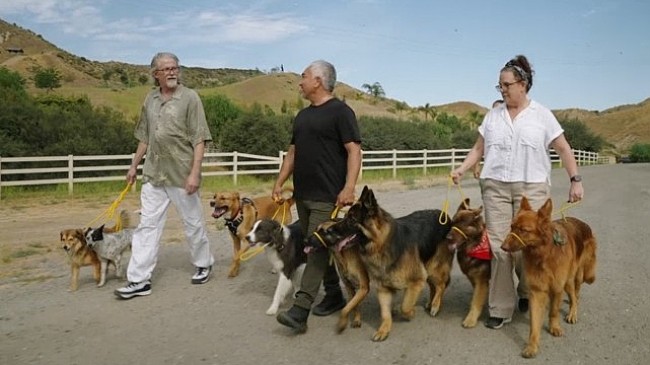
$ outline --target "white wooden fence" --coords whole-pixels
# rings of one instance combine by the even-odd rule
[[[69,194],[73,193],[75,184],[94,182],[124,180],[134,154],[120,155],[82,156],[0,157],[0,198],[3,187],[57,184],[67,184]],[[392,176],[396,178],[398,169],[421,169],[423,174],[427,174],[428,169],[433,168],[445,167],[450,170],[461,163],[470,149],[447,149],[445,150],[401,150],[363,151],[362,173],[369,170],[392,170]],[[236,186],[240,175],[265,175],[278,173],[285,151],[280,151],[277,156],[266,156],[235,152],[211,152],[205,154],[202,173],[204,177],[217,176],[231,176]],[[600,163],[598,153],[573,150],[579,165],[588,165]],[[553,163],[561,163],[558,155],[552,151],[550,156]]]

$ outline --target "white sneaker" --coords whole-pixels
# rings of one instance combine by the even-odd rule
[[[195,274],[193,275],[191,280],[192,284],[203,284],[207,282],[209,280],[211,272],[211,266],[207,267],[197,267],[196,270]]]
[[[128,299],[132,298],[136,296],[145,296],[151,294],[151,282],[147,280],[138,283],[130,282],[127,286],[114,290],[114,294],[123,299]]]

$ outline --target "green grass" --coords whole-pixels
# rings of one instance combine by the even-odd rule
[[[124,181],[112,181],[107,182],[79,183],[75,184],[73,194],[68,194],[68,184],[15,187],[3,187],[1,193],[2,203],[13,203],[12,208],[20,209],[21,205],[28,206],[31,200],[38,200],[38,204],[53,205],[73,199],[78,200],[87,200],[97,202],[115,200],[126,186]],[[276,174],[259,176],[249,175],[238,176],[237,184],[234,183],[232,176],[212,176],[203,178],[201,190],[205,195],[218,191],[238,190],[253,194],[262,194],[270,192],[275,181]],[[390,181],[399,181],[411,188],[417,187],[416,181],[423,178],[434,178],[446,176],[449,172],[449,168],[428,168],[426,177],[420,167],[412,169],[398,169],[395,178],[391,169],[375,170],[364,171],[358,184],[369,184]],[[285,185],[290,185],[292,181],[288,181]],[[136,189],[139,190],[140,182]]]

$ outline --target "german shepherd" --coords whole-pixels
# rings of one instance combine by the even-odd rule
[[[466,328],[470,328],[475,327],[484,307],[488,296],[491,267],[491,260],[485,260],[473,257],[467,254],[473,249],[479,245],[485,230],[485,224],[482,214],[482,206],[476,209],[470,209],[470,199],[466,198],[459,206],[457,211],[452,220],[452,228],[446,236],[452,250],[456,251],[457,260],[461,270],[470,282],[473,288],[473,293],[469,311],[463,321],[462,326]]]
[[[347,328],[350,314],[353,316],[351,327],[356,328],[361,327],[361,313],[358,307],[368,294],[369,290],[369,276],[360,254],[360,247],[367,239],[360,231],[354,232],[343,232],[337,225],[337,221],[331,220],[320,224],[315,232],[310,235],[306,243],[307,250],[322,249],[329,249],[335,261],[338,271],[347,291],[349,300],[342,310],[336,327],[339,334]]]
[[[266,219],[274,219],[284,225],[289,224],[292,220],[291,207],[296,201],[291,197],[276,202],[269,196],[262,196],[254,198],[249,198],[241,197],[239,192],[216,192],[210,202],[210,206],[214,208],[212,217],[216,219],[223,217],[225,220],[231,236],[233,245],[233,258],[228,273],[229,278],[235,277],[239,274],[240,264],[240,256],[251,247],[245,243],[245,237],[250,231],[257,220]],[[293,192],[292,188],[284,188],[283,193]]]
[[[565,319],[567,323],[577,323],[579,290],[583,282],[590,284],[595,281],[596,256],[597,243],[590,226],[578,219],[570,217],[551,221],[552,209],[552,202],[549,198],[537,212],[532,209],[527,199],[523,197],[519,210],[513,220],[510,232],[501,248],[509,252],[523,250],[524,266],[530,290],[530,330],[528,343],[521,355],[526,358],[535,357],[539,350],[540,334],[546,305],[550,300],[549,321],[549,332],[554,336],[563,336],[563,330],[560,325],[560,306],[562,299],[562,290],[568,294],[570,307]]]
[[[452,224],[448,219],[443,225],[439,221],[441,210],[426,210],[416,211],[406,216],[395,219],[378,205],[372,190],[365,186],[358,201],[354,203],[346,214],[341,224],[348,227],[349,231],[359,230],[368,239],[360,248],[359,253],[371,279],[377,284],[377,294],[381,312],[381,325],[372,338],[373,341],[384,341],[388,336],[392,327],[392,317],[391,310],[393,293],[397,290],[405,289],[401,310],[402,316],[409,321],[415,314],[415,305],[426,282],[435,293],[427,306],[431,307],[430,312],[433,316],[439,309],[440,300],[449,281],[449,274],[453,257],[449,253],[445,240]],[[442,258],[435,255],[442,253]]]

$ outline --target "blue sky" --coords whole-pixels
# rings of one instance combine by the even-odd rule
[[[359,89],[364,83],[380,82],[388,97],[407,102],[410,106],[435,105],[467,100],[487,107],[500,96],[494,89],[500,68],[514,55],[525,54],[536,72],[530,97],[553,109],[576,108],[602,110],[619,105],[639,103],[650,96],[650,0],[525,0],[519,1],[485,0],[459,1],[320,0],[306,1],[261,0],[187,1],[157,0],[13,0],[0,2],[0,18],[33,31],[58,46],[76,55],[99,61],[113,60],[137,64],[148,64],[153,54],[163,50],[177,53],[183,65],[213,68],[255,68],[266,70],[283,65],[285,70],[300,73],[312,60],[325,59],[336,65],[339,80]]]

